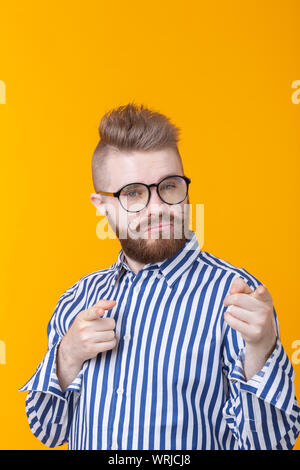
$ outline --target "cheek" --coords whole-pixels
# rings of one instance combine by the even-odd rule
[[[138,226],[139,220],[136,216],[133,215],[121,208],[115,213],[116,221],[119,227],[121,227],[125,229]]]
[[[107,214],[107,219],[114,232],[118,231],[118,237],[121,238],[127,238],[128,236],[128,232],[130,229],[129,224],[132,224],[134,219],[129,213],[123,209],[118,207],[116,208],[114,207],[113,209],[111,208],[108,215]]]
[[[125,212],[127,212],[118,207],[118,204],[112,203],[106,205],[107,213],[107,218],[110,224],[111,225],[115,225],[119,226],[121,220],[121,224],[122,222],[122,217],[126,217],[126,214],[123,214],[122,211]]]
[[[171,214],[171,217],[176,218],[174,219],[178,222],[184,219],[189,217],[189,205],[185,204],[186,205],[182,204],[178,205],[174,205],[170,210]]]

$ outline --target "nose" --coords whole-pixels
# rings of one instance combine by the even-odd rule
[[[158,194],[157,189],[155,186],[151,186],[153,187],[150,187],[150,197],[147,207],[146,205],[146,210],[147,208],[150,213],[151,211],[152,206],[154,207],[161,206],[165,204],[160,198]]]

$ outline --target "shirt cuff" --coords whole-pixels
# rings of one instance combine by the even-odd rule
[[[275,348],[260,371],[259,371],[247,381],[244,375],[244,368],[243,368],[245,353],[244,349],[241,349],[237,358],[228,376],[229,380],[237,385],[240,391],[249,392],[280,409],[288,413],[292,413],[294,402],[294,386],[293,382],[294,376],[294,371],[290,361],[281,343],[278,337]]]
[[[63,392],[60,386],[56,372],[56,362],[57,350],[62,338],[50,348],[45,355],[43,360],[38,366],[35,373],[24,386],[17,391],[37,391],[52,394],[61,398],[67,398],[66,392],[73,391],[80,393],[84,368],[81,369],[77,376],[69,386]]]

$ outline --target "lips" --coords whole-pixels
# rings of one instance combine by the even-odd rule
[[[173,224],[161,224],[157,226],[155,226],[151,227],[153,226],[148,227],[148,231],[155,230],[159,230],[167,228],[173,226]]]

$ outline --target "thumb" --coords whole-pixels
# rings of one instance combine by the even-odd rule
[[[236,293],[244,293],[249,294],[253,293],[253,291],[244,279],[240,278],[235,278],[228,292],[230,295]]]
[[[116,302],[117,301],[113,300],[101,299],[95,304],[91,307],[88,308],[85,312],[85,319],[88,320],[92,320],[90,321],[97,319],[105,313],[105,310],[109,310],[115,306]]]

